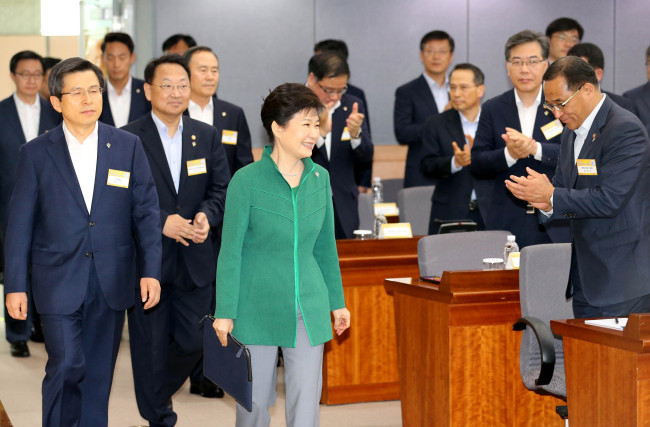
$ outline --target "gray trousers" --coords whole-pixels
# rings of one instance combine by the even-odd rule
[[[288,427],[319,427],[319,404],[322,388],[322,374],[323,344],[312,347],[300,312],[299,311],[297,327],[296,348],[282,347],[284,362],[284,375],[286,387],[286,396],[285,413]],[[237,403],[236,412],[236,427],[269,427],[271,420],[269,409],[275,404],[276,398],[277,364],[278,346],[248,345],[251,356],[251,360],[253,375],[253,390],[252,394],[253,410],[249,412]]]

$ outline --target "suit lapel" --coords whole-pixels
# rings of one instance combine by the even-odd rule
[[[575,139],[576,135],[574,131],[570,131],[568,139],[567,147],[564,154],[567,154],[567,161],[570,168],[570,178],[568,188],[575,188],[577,180],[577,167],[575,159]]]
[[[178,193],[181,194],[188,178],[187,171],[187,161],[195,159],[196,147],[198,144],[198,140],[190,122],[191,118],[184,118],[183,120],[182,143],[181,170],[180,174],[179,189]],[[194,141],[195,146],[191,145]]]
[[[94,188],[93,193],[93,198],[91,206],[91,212],[94,209],[107,185],[106,181],[108,178],[108,170],[111,163],[112,154],[115,149],[111,149],[109,145],[111,141],[113,134],[110,127],[104,126],[98,121],[98,136],[97,159]]]
[[[436,114],[440,112],[430,87],[427,81],[422,74],[419,79],[419,86],[418,91],[421,95],[426,105],[432,105],[433,109],[432,114]]]
[[[522,127],[520,122],[518,110],[515,97],[515,91],[513,88],[510,93],[503,98],[504,104],[504,113],[506,113],[506,123],[512,124],[507,127],[511,127],[519,132],[521,132]],[[505,143],[502,144],[505,146]],[[505,132],[505,130],[502,131]]]
[[[12,122],[12,129],[20,139],[23,145],[26,141],[22,128],[17,109],[13,95],[10,98],[10,106],[12,107],[7,110],[7,118],[10,124]]]
[[[49,133],[50,144],[46,147],[53,160],[56,167],[59,171],[65,185],[71,193],[81,209],[88,214],[88,210],[74,169],[63,130],[61,125]]]
[[[149,114],[143,123],[141,129],[143,132],[142,142],[146,149],[150,152],[152,157],[158,168],[161,172],[172,194],[177,194],[165,152],[158,131],[151,115]]]
[[[462,150],[466,142],[465,136],[463,132],[462,124],[459,111],[454,114],[449,114],[446,121],[447,127],[450,134],[454,139],[461,150]]]
[[[644,91],[644,96],[642,97],[643,101],[647,106],[648,109],[650,109],[650,82],[649,82],[644,85],[643,93]]]
[[[114,126],[114,122],[111,109],[110,107],[110,103],[108,97],[108,89],[104,90],[102,94],[103,104],[102,115],[104,118],[103,122],[112,126]]]
[[[131,94],[130,107],[128,121],[129,123],[140,118],[141,117],[134,117],[135,112],[140,110],[138,109],[136,104],[139,104],[141,101],[141,92],[142,90],[132,77],[131,84]]]

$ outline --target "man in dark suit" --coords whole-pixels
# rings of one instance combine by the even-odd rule
[[[222,99],[217,98],[216,93],[219,81],[219,62],[217,56],[209,47],[199,46],[188,49],[183,56],[187,60],[191,75],[191,89],[189,105],[184,114],[215,127],[217,130],[226,153],[231,174],[254,161],[251,146],[251,136],[243,109]]]
[[[601,93],[594,70],[586,63],[575,57],[565,57],[552,64],[544,76],[547,108],[564,123],[559,164],[551,184],[546,176],[531,168],[524,172],[527,176],[512,176],[506,185],[516,197],[528,201],[540,210],[540,220],[547,221],[562,218],[570,218],[573,245],[570,280],[573,290],[573,310],[577,318],[626,316],[632,313],[645,313],[650,311],[650,242],[650,197],[650,142],[647,132],[638,118]]]
[[[70,58],[55,66],[50,77],[50,99],[54,108],[64,116],[62,125],[21,147],[15,187],[10,204],[6,248],[7,259],[5,281],[6,303],[10,315],[18,320],[26,317],[29,268],[36,309],[40,312],[48,357],[42,389],[43,426],[106,426],[108,422],[108,403],[114,367],[121,337],[125,309],[134,305],[133,287],[140,276],[136,305],[148,309],[156,305],[160,294],[159,282],[161,257],[160,218],[155,185],[139,138],[96,121],[101,113],[101,90],[104,82],[101,69],[81,58]]]
[[[191,36],[187,34],[174,34],[165,40],[162,45],[162,51],[166,54],[174,54],[183,55],[186,50],[193,47],[197,46],[195,39]]]
[[[571,48],[580,42],[584,35],[584,30],[580,23],[571,18],[566,17],[562,17],[556,19],[549,24],[546,29],[546,33],[549,43],[549,62],[551,63],[562,57],[566,56]]]
[[[21,146],[30,140],[57,126],[61,119],[60,115],[52,107],[49,101],[44,100],[38,95],[43,76],[43,61],[41,56],[31,51],[20,51],[10,59],[10,76],[16,87],[14,94],[0,102],[0,243],[6,234],[8,217],[8,207],[15,180],[16,167]],[[6,337],[10,344],[12,357],[26,357],[30,355],[27,343],[32,333],[32,323],[36,331],[40,333],[40,323],[36,318],[33,322],[34,312],[31,297],[29,298],[31,309],[26,320],[17,320],[5,314],[5,327]]]
[[[100,121],[112,126],[121,127],[151,112],[151,106],[145,96],[143,89],[144,81],[130,76],[130,68],[135,61],[134,44],[130,36],[125,33],[107,33],[101,45],[102,58],[107,74],[106,89],[103,93],[103,107]]]
[[[394,114],[394,133],[399,144],[408,145],[404,182],[404,188],[415,186],[434,185],[435,181],[424,176],[420,170],[422,143],[422,129],[427,119],[447,109],[449,101],[447,71],[453,60],[454,46],[454,41],[445,31],[433,31],[426,34],[420,42],[420,59],[424,66],[424,73],[416,79],[397,88],[395,95]]]
[[[437,180],[432,199],[432,205],[429,228],[429,234],[437,234],[440,224],[437,220],[470,219],[477,223],[480,230],[484,228],[473,188],[472,177],[468,167],[471,163],[471,151],[480,116],[480,103],[485,90],[483,73],[478,67],[466,63],[456,65],[449,77],[450,83],[450,100],[453,108],[430,118],[425,124],[423,131],[423,145],[421,170],[424,175]]]
[[[365,120],[365,110],[359,99],[346,93],[349,70],[347,63],[338,53],[326,52],[313,56],[309,61],[307,86],[318,96],[326,107],[320,117],[320,137],[312,152],[312,160],[327,169],[330,173],[335,217],[335,235],[337,239],[353,239],[353,231],[359,227],[358,200],[359,191],[355,179],[355,162],[372,162],[374,149]]]
[[[124,129],[140,137],[154,177],[159,199],[163,239],[162,283],[161,302],[155,310],[147,311],[137,305],[129,314],[129,329],[136,398],[141,415],[153,426],[173,426],[178,418],[169,404],[171,397],[184,383],[201,359],[203,347],[200,319],[211,312],[216,266],[210,227],[221,224],[230,174],[223,146],[214,127],[183,116],[190,99],[190,72],[184,59],[177,55],[167,55],[150,61],[145,70],[145,92],[152,105],[152,113],[127,125]]]
[[[488,230],[509,230],[514,234],[521,248],[532,244],[547,243],[551,241],[544,227],[538,224],[533,208],[523,201],[516,199],[503,185],[504,179],[513,174],[522,174],[528,166],[552,176],[556,167],[559,150],[559,136],[562,130],[562,124],[543,109],[542,76],[548,66],[547,59],[549,48],[548,39],[542,34],[526,30],[509,37],[505,49],[507,71],[514,88],[484,103],[471,155],[470,170],[476,179],[475,186],[479,207]],[[554,241],[568,241],[568,232],[565,228],[563,236],[557,236]]]
[[[604,68],[605,64],[603,52],[597,45],[590,43],[579,43],[570,49],[568,53],[569,56],[576,56],[586,61],[594,70],[600,85],[604,72]],[[631,100],[622,96],[603,90],[601,86],[601,93],[605,94],[612,99],[615,103],[633,113],[636,113],[633,104]]]
[[[623,96],[630,99],[634,105],[635,112],[645,126],[650,130],[650,45],[646,51],[646,66],[648,82],[638,87],[632,89],[624,93]]]
[[[335,52],[343,56],[346,62],[348,61],[349,51],[346,43],[342,40],[331,39],[327,39],[319,42],[314,45],[314,56],[324,52]],[[355,164],[355,178],[360,192],[370,192],[372,177],[372,162],[357,162]],[[364,90],[358,87],[348,83],[346,93],[360,99],[365,111],[365,118],[368,128],[368,132],[371,132],[369,109]]]

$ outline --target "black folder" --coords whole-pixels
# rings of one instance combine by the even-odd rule
[[[212,326],[214,316],[207,315],[202,320],[204,332],[203,365],[204,376],[221,388],[247,410],[252,412],[252,374],[250,353],[246,346],[235,339],[232,335],[228,333],[228,345],[223,348]],[[206,323],[207,318],[210,322]]]

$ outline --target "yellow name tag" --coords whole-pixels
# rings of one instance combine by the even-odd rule
[[[557,119],[541,127],[541,129],[546,139],[549,140],[560,134],[563,130],[563,126],[560,120]]]
[[[222,138],[221,142],[225,144],[234,145],[238,144],[237,143],[238,132],[237,131],[227,130],[223,130],[222,133]]]
[[[596,163],[594,159],[577,159],[577,167],[579,175],[597,175],[597,170]]]
[[[511,252],[509,255],[505,268],[508,269],[519,269],[520,263],[520,252]]]
[[[413,237],[412,231],[410,223],[394,223],[390,224],[382,224],[381,231],[381,235],[384,239],[397,238],[409,238]]]
[[[108,172],[107,185],[124,188],[129,188],[130,172],[109,169]]]
[[[199,159],[187,161],[187,166],[188,176],[190,176],[207,173],[206,161],[205,158]]]
[[[351,140],[351,136],[347,127],[344,127],[341,137],[341,141],[347,141]]]
[[[381,214],[385,216],[392,216],[399,215],[399,211],[396,203],[374,203],[374,212],[376,216]]]

